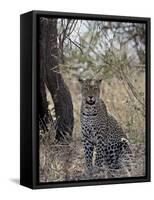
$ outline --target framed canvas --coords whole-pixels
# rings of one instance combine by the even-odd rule
[[[123,183],[144,182],[150,181],[150,18],[136,17],[111,16],[101,15],[38,11],[37,11],[32,11],[21,15],[20,20],[20,57],[21,75],[20,73],[21,85],[21,101],[20,161],[20,184],[32,188],[45,188],[107,184]]]

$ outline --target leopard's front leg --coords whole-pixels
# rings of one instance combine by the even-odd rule
[[[103,137],[100,135],[97,136],[96,151],[95,166],[99,168],[102,168],[104,166],[105,158],[104,160],[105,152],[105,145],[103,141]]]
[[[91,173],[93,168],[93,157],[94,145],[91,141],[84,137],[83,139],[84,149],[85,157],[86,167],[86,171],[89,173]]]

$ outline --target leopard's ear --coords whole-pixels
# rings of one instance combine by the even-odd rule
[[[102,80],[102,78],[100,78],[96,80],[96,82],[99,86],[101,84]]]
[[[83,78],[79,77],[78,80],[81,84],[83,84],[85,80]]]
[[[78,79],[79,82],[82,82],[83,81],[80,76]]]

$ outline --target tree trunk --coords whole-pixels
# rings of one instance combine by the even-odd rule
[[[45,88],[44,83],[47,87],[51,94],[54,104],[56,119],[56,139],[60,140],[61,141],[67,140],[67,141],[71,138],[72,134],[74,121],[73,112],[73,108],[71,96],[69,90],[64,81],[59,69],[58,64],[58,59],[57,36],[57,20],[55,19],[41,18],[40,23],[40,78],[40,91],[41,99],[40,103],[43,104],[39,106],[43,109],[43,115],[46,115],[48,113],[46,95],[44,92]]]

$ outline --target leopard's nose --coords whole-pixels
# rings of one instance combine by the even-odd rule
[[[89,101],[95,101],[95,100],[94,96],[88,96]]]
[[[95,102],[95,97],[93,96],[88,96],[86,102],[91,105],[93,105]]]

